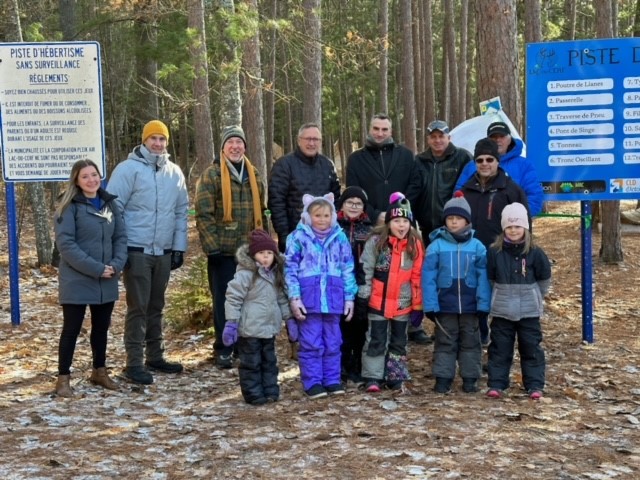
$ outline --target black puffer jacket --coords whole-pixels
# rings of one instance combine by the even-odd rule
[[[481,185],[475,173],[465,184],[462,189],[465,198],[470,205],[472,225],[475,231],[475,236],[488,248],[502,231],[501,224],[501,217],[504,207],[515,202],[519,202],[526,207],[529,218],[529,224],[531,224],[528,202],[526,195],[522,188],[509,177],[502,169],[498,168],[497,175],[491,179],[487,185]]]
[[[298,147],[296,150],[278,159],[272,168],[268,189],[268,207],[271,213],[271,220],[280,242],[283,242],[287,235],[296,228],[302,212],[302,198],[304,194],[320,196],[333,192],[336,202],[339,197],[341,188],[336,172],[334,164],[330,159],[320,154],[312,158],[304,156]]]
[[[420,193],[421,183],[421,175],[413,154],[410,150],[403,146],[392,143],[381,146],[368,145],[352,153],[349,157],[347,165],[346,178],[347,187],[352,186],[361,187],[368,195],[367,213],[374,224],[380,213],[385,212],[389,204],[389,196],[395,192],[402,192],[411,203],[413,214],[417,215],[415,206]]]
[[[463,168],[473,157],[467,150],[455,147],[451,142],[445,150],[443,159],[436,159],[430,148],[416,156],[416,160],[422,171],[423,182],[420,196],[414,209],[414,214],[423,234],[425,241],[431,232],[444,225],[442,217],[444,204],[452,198],[456,182]]]

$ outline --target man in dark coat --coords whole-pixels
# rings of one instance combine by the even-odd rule
[[[405,147],[395,143],[392,134],[392,124],[390,118],[384,114],[376,114],[371,120],[369,132],[365,141],[365,146],[351,154],[348,159],[346,174],[346,186],[357,186],[363,189],[367,194],[369,201],[367,208],[367,213],[373,222],[384,223],[384,216],[389,203],[390,194],[401,191],[410,202],[415,213],[415,205],[420,193],[421,183],[420,171],[415,161],[413,153]]]
[[[337,176],[334,164],[330,159],[320,153],[322,138],[319,126],[312,123],[308,123],[299,128],[297,140],[297,148],[292,152],[278,159],[272,168],[268,189],[268,207],[271,213],[272,224],[278,236],[278,247],[281,252],[285,251],[287,235],[296,228],[302,212],[302,198],[305,193],[315,196],[322,196],[328,193],[333,193],[335,199],[340,197],[341,186]]]
[[[455,146],[451,141],[447,123],[441,120],[435,120],[427,126],[428,135],[427,137],[428,149],[416,156],[416,161],[422,170],[423,181],[421,194],[414,209],[417,222],[421,230],[425,247],[429,244],[429,234],[434,230],[444,225],[444,220],[442,216],[444,204],[452,198],[456,182],[465,165],[473,159],[471,153],[464,149]]]
[[[392,121],[386,114],[375,114],[371,120],[368,134],[366,138],[364,147],[352,153],[348,158],[346,177],[347,187],[358,186],[366,192],[368,198],[367,213],[372,222],[382,224],[388,207],[390,195],[395,192],[402,192],[409,201],[417,217],[418,214],[413,206],[417,206],[422,182],[420,169],[414,158],[414,154],[404,146],[396,144],[392,136]],[[431,343],[431,339],[424,331],[422,326],[416,327],[410,325],[408,339],[417,343],[424,344]]]

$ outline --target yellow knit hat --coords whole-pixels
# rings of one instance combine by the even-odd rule
[[[167,126],[162,122],[158,120],[149,121],[144,127],[142,134],[142,140],[143,144],[151,135],[162,135],[166,138],[168,144],[169,138],[169,132]]]

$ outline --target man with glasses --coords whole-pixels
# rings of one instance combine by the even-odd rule
[[[474,150],[474,160],[476,172],[461,188],[465,198],[471,207],[471,222],[475,232],[475,236],[488,248],[502,230],[501,225],[501,214],[505,206],[515,202],[521,203],[529,210],[527,197],[524,190],[500,167],[498,145],[493,140],[486,138],[478,141]]]
[[[366,138],[364,147],[352,153],[349,157],[347,165],[346,178],[347,186],[357,186],[363,189],[368,197],[367,213],[372,222],[382,224],[389,204],[389,197],[394,192],[402,192],[411,204],[415,215],[419,216],[417,210],[422,180],[420,170],[413,153],[407,148],[396,143],[392,136],[392,121],[386,114],[375,114],[371,120],[368,134]],[[424,331],[422,326],[409,326],[408,340],[421,344],[428,344],[433,341]]]
[[[441,120],[435,120],[428,125],[427,130],[428,134],[427,139],[428,149],[416,156],[416,161],[422,169],[422,191],[414,210],[418,224],[421,230],[425,247],[429,245],[429,234],[434,230],[444,225],[442,216],[445,203],[450,200],[454,192],[454,186],[462,170],[472,159],[471,153],[464,149],[456,147],[451,141],[448,124]]]
[[[501,168],[525,191],[529,202],[530,216],[536,216],[542,211],[543,201],[543,190],[532,161],[522,155],[524,145],[521,139],[511,137],[510,127],[504,122],[494,122],[489,125],[486,136],[497,143]],[[475,164],[472,162],[464,168],[457,182],[456,191],[476,172]]]
[[[341,187],[338,179],[333,161],[320,153],[322,145],[322,136],[319,126],[313,123],[308,123],[301,126],[298,132],[297,147],[294,151],[278,159],[272,168],[268,189],[268,207],[271,213],[272,224],[278,236],[278,249],[284,253],[288,234],[296,228],[302,212],[302,198],[304,194],[310,194],[314,196],[322,196],[328,193],[333,193],[335,199],[339,199]]]

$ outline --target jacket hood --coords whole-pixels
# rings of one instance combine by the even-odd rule
[[[243,244],[237,249],[235,257],[238,263],[238,268],[242,268],[250,271],[254,273],[258,272],[259,268],[260,268],[254,259],[250,256],[249,251],[249,244]],[[278,252],[276,255],[276,263],[284,264],[285,258],[283,254]]]

